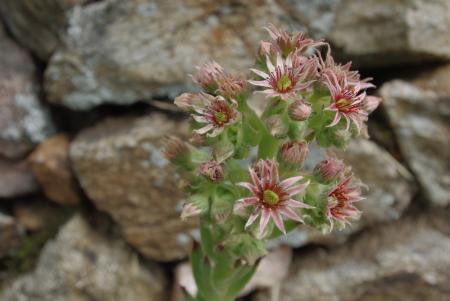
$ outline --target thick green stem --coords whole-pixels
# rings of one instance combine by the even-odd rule
[[[250,108],[245,100],[239,102],[239,108],[242,113],[248,122],[253,128],[260,137],[258,149],[258,158],[263,159],[269,159],[273,158],[277,155],[279,143],[277,139],[270,134],[262,121],[252,109]]]

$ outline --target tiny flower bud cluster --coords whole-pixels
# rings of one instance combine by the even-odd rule
[[[304,33],[293,34],[271,25],[266,28],[271,40],[261,42],[255,67],[250,69],[247,78],[241,75],[234,75],[214,61],[198,67],[198,73],[191,78],[204,90],[199,93],[185,93],[175,98],[175,105],[191,115],[192,135],[188,143],[172,137],[166,139],[165,157],[180,167],[180,172],[189,183],[188,188],[189,197],[181,215],[184,219],[196,216],[200,218],[204,244],[221,246],[207,252],[215,250],[220,254],[202,254],[210,260],[225,252],[228,260],[253,262],[264,253],[264,241],[290,231],[303,222],[322,230],[331,230],[337,225],[340,229],[361,215],[355,204],[362,199],[361,192],[362,183],[352,174],[351,168],[335,156],[329,156],[318,163],[312,171],[304,170],[312,142],[323,148],[344,148],[352,137],[364,136],[368,115],[376,109],[380,102],[380,98],[366,95],[367,89],[374,87],[367,79],[361,79],[358,72],[350,69],[350,63],[343,65],[336,63],[326,42],[313,40]],[[264,111],[259,117],[247,104],[252,87],[255,93],[264,93],[266,105]],[[206,268],[215,268],[213,263]]]

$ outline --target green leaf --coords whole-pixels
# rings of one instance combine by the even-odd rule
[[[231,279],[228,291],[226,295],[229,299],[235,298],[251,279],[253,276],[257,268],[258,264],[258,263],[251,266],[242,266],[238,267],[231,278]]]

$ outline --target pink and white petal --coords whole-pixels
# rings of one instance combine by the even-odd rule
[[[279,209],[281,213],[290,219],[296,221],[300,222],[304,222],[303,220],[295,211],[288,207],[284,206]]]
[[[263,234],[266,228],[269,221],[270,215],[270,210],[263,207],[261,209],[261,215],[259,227],[259,231],[261,235]]]
[[[277,53],[276,62],[276,67],[279,68],[282,74],[285,72],[284,69],[284,65],[283,60],[280,53]]]
[[[250,70],[259,76],[263,78],[268,78],[269,76],[268,74],[260,70],[256,69],[252,69],[254,68],[250,69]]]
[[[300,192],[304,191],[309,184],[310,181],[308,181],[306,182],[292,187],[286,190],[286,192],[289,196],[293,196],[300,193]]]
[[[286,232],[282,218],[279,211],[277,210],[271,210],[270,212],[273,220],[274,220],[276,226],[282,233],[286,234]]]
[[[256,80],[248,80],[249,83],[253,85],[258,86],[264,87],[271,88],[271,85],[265,80],[258,81]]]
[[[223,131],[223,127],[217,128],[218,127],[214,127],[214,130],[210,133],[206,135],[210,137],[215,137],[222,133]]]
[[[273,65],[270,58],[267,55],[266,58],[266,64],[269,71],[271,73],[275,71],[275,67]]]
[[[270,173],[271,185],[276,185],[279,181],[278,167],[277,166],[275,163],[272,163],[270,167],[271,167]]]
[[[259,190],[258,191],[258,187],[255,186],[250,183],[246,182],[240,182],[242,183],[237,183],[237,185],[243,187],[247,189],[254,194],[257,194]]]
[[[316,208],[314,207],[302,202],[294,200],[295,199],[289,199],[284,202],[285,207],[286,206],[288,206],[294,208],[304,208],[309,209]]]
[[[257,175],[254,169],[253,168],[249,168],[249,172],[250,174],[251,180],[253,184],[257,189],[261,190],[263,186],[263,184],[261,180]]]
[[[192,115],[193,119],[197,122],[202,123],[208,123],[209,121],[203,116],[196,115]]]
[[[243,204],[245,208],[246,207],[251,206],[257,204],[259,199],[256,197],[246,197],[248,198],[243,198],[236,201],[238,204],[238,202]]]
[[[213,126],[215,125],[209,124],[207,125],[206,126],[196,130],[193,131],[198,134],[203,135],[215,127]]]
[[[303,176],[295,176],[286,179],[281,182],[280,185],[282,188],[286,189],[298,182],[299,180],[303,179]]]
[[[338,124],[341,119],[341,114],[338,112],[336,112],[335,116],[332,122],[328,125],[326,126],[328,127],[332,127]]]
[[[245,228],[247,228],[252,225],[257,218],[261,210],[259,207],[255,207],[252,213],[247,221],[245,225]]]

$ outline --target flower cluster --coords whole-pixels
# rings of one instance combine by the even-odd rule
[[[189,196],[182,213],[183,219],[195,217],[200,219],[203,249],[194,251],[209,260],[197,262],[193,259],[194,268],[212,270],[221,266],[217,261],[228,261],[233,269],[244,268],[243,262],[252,263],[265,252],[264,241],[286,233],[304,222],[323,231],[344,227],[362,214],[355,204],[362,199],[361,192],[362,184],[343,161],[332,154],[317,163],[313,170],[305,169],[312,142],[319,147],[344,149],[351,138],[366,135],[365,126],[369,114],[376,109],[380,102],[379,97],[367,95],[367,89],[374,87],[368,78],[362,80],[359,73],[351,69],[350,62],[343,65],[335,62],[331,54],[330,47],[326,42],[313,40],[304,33],[293,34],[270,25],[267,29],[271,40],[261,42],[255,67],[251,68],[247,78],[242,75],[234,75],[214,61],[199,67],[196,75],[192,76],[193,81],[204,90],[199,93],[185,93],[175,98],[175,105],[191,115],[192,135],[188,143],[173,137],[167,138],[165,156],[180,168],[180,173],[186,177]],[[250,107],[247,101],[251,95],[252,91],[265,94],[264,112],[259,116]],[[201,290],[202,281],[223,281],[219,279],[202,279],[198,274],[196,280],[200,287],[201,300],[213,300],[215,296]],[[225,282],[234,273],[222,275]]]

